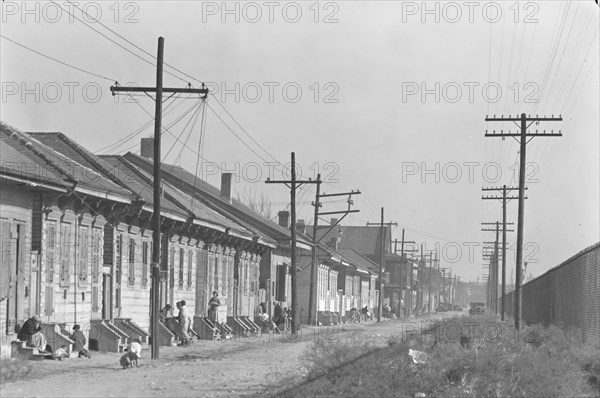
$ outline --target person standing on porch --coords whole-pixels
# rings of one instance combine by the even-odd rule
[[[181,330],[181,341],[182,339],[181,345],[184,346],[189,345],[190,341],[190,337],[188,332],[191,324],[189,315],[187,309],[185,300],[181,300],[176,305],[179,310],[178,319]]]
[[[209,301],[208,317],[212,322],[217,323],[218,321],[218,308],[221,304],[220,300],[218,297],[218,293],[217,291],[213,291],[213,296]]]

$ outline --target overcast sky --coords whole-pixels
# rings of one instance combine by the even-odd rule
[[[562,130],[563,137],[536,137],[527,145],[528,176],[524,240],[528,274],[539,275],[600,239],[599,148],[598,7],[593,0],[578,1],[508,2],[395,2],[391,1],[205,2],[177,1],[107,2],[2,2],[1,78],[2,82],[2,120],[23,131],[60,131],[96,153],[139,152],[139,138],[153,135],[154,102],[144,94],[132,99],[111,96],[112,83],[154,86],[157,38],[165,37],[165,87],[206,84],[213,90],[205,106],[197,99],[165,99],[163,126],[170,126],[162,142],[167,162],[180,164],[218,186],[220,167],[240,176],[233,191],[263,193],[273,202],[274,214],[289,204],[289,191],[282,185],[265,185],[266,177],[281,179],[293,150],[304,179],[322,174],[324,193],[334,193],[360,189],[352,207],[361,211],[344,219],[343,225],[359,225],[380,220],[380,207],[385,207],[385,220],[397,222],[393,237],[400,239],[403,227],[407,238],[441,250],[441,264],[468,281],[482,276],[481,242],[494,240],[494,233],[481,231],[480,223],[501,220],[501,201],[481,199],[481,188],[518,184],[518,144],[514,138],[484,138],[485,130],[517,130],[513,123],[485,123],[486,115],[533,114],[563,116],[563,122],[541,122],[530,130]],[[312,223],[313,184],[299,190],[298,217]],[[508,277],[514,266],[516,232],[509,234]],[[22,48],[8,39],[93,74],[78,71]],[[321,211],[344,210],[345,198],[326,202]],[[516,223],[517,200],[508,203],[508,220]],[[198,147],[205,161],[199,167]],[[265,166],[265,162],[279,162],[282,166]]]

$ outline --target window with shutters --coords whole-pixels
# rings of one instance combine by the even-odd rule
[[[221,269],[222,269],[221,294],[223,296],[227,296],[227,289],[228,283],[227,285],[228,279],[228,259],[226,256],[222,256],[222,264]]]
[[[115,294],[115,308],[120,310],[121,306],[121,293],[122,289],[121,285],[122,281],[123,259],[123,234],[119,233],[117,236],[116,243],[115,275],[116,279]]]
[[[129,241],[128,254],[128,286],[134,286],[135,284],[135,264],[136,258],[135,260],[136,243],[134,239],[130,239]]]
[[[8,220],[0,220],[0,238],[3,240],[0,242],[2,246],[0,254],[1,260],[0,267],[0,301],[4,299],[8,296],[10,287],[11,277],[10,255],[12,251],[10,239],[10,224]]]
[[[179,289],[182,289],[184,285],[184,271],[185,261],[184,263],[185,256],[185,252],[183,248],[180,248],[179,253],[179,259],[178,280],[178,285]]]
[[[192,287],[192,275],[193,265],[192,267],[193,261],[193,252],[191,249],[188,253],[188,258],[187,277],[187,288],[189,291]]]
[[[46,283],[54,283],[54,278],[55,267],[54,265],[56,261],[56,227],[54,222],[48,222],[46,228]]]
[[[100,241],[102,230],[98,229],[94,229],[92,235],[92,243],[91,248],[92,254],[91,258],[92,264],[92,273],[91,277],[92,283],[99,283],[100,266],[100,262],[101,258],[100,253]]]
[[[70,224],[62,225],[61,232],[61,240],[60,263],[60,287],[70,287],[70,267],[71,253],[70,249],[71,247]]]
[[[79,248],[78,281],[79,286],[86,286],[88,279],[88,269],[90,256],[89,255],[88,230],[88,226],[81,226],[79,233]]]
[[[215,254],[213,257],[213,275],[212,273],[213,279],[213,291],[218,291],[219,289],[219,283],[218,285],[219,279],[219,267],[218,269],[219,262],[218,255]],[[211,293],[211,298],[212,296],[212,291]]]
[[[142,271],[141,284],[143,288],[147,288],[148,280],[149,258],[149,245],[147,241],[142,242]]]

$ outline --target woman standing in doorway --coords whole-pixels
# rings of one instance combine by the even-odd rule
[[[209,301],[208,318],[213,322],[218,322],[218,308],[221,304],[221,303],[218,297],[218,293],[217,291],[213,291],[213,296]]]

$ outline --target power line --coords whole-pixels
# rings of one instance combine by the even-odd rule
[[[107,77],[84,69],[70,64],[47,55],[39,51],[33,49],[16,41],[9,38],[5,36],[0,34],[0,37],[13,43],[14,44],[19,46],[41,56],[63,65],[68,67],[90,75],[113,82],[115,81],[115,79],[111,79]]]

